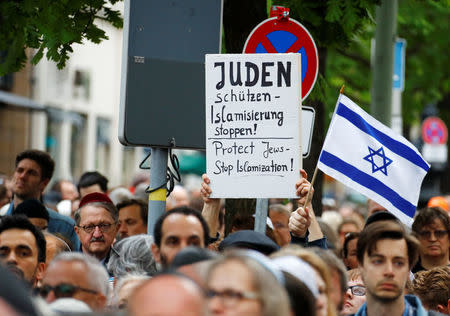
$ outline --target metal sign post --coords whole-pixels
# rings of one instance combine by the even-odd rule
[[[402,94],[404,90],[405,74],[405,60],[406,40],[399,38],[395,41],[394,52],[393,80],[392,101],[392,111],[391,126],[397,133],[401,135],[403,134],[402,113]]]
[[[157,220],[165,212],[166,204],[166,196],[167,192],[166,185],[167,180],[166,178],[166,174],[168,159],[168,149],[164,148],[151,148],[151,157],[150,180],[150,191],[148,205],[148,223],[147,230],[148,234],[153,235],[154,227]]]
[[[266,221],[268,214],[268,199],[264,199],[260,198],[256,200],[256,205],[255,220],[254,231],[260,232],[264,234],[265,234],[266,230]]]

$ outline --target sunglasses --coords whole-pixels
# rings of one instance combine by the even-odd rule
[[[423,239],[430,239],[432,234],[434,234],[434,235],[437,239],[441,239],[442,238],[448,234],[448,231],[444,230],[436,230],[434,231],[422,231],[418,233],[419,237]]]
[[[56,298],[68,297],[72,297],[77,291],[82,291],[87,292],[93,294],[97,294],[98,292],[91,289],[89,289],[77,286],[70,284],[63,283],[55,286],[45,285],[44,285],[39,288],[36,289],[37,294],[38,294],[42,297],[47,297],[52,290]]]

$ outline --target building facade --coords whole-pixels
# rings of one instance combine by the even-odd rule
[[[63,70],[57,69],[56,64],[43,58],[37,66],[27,68],[22,71],[23,75],[15,74],[13,93],[30,98],[44,107],[43,111],[9,107],[0,107],[0,128],[2,148],[7,148],[8,154],[0,155],[0,172],[11,174],[14,166],[14,158],[18,151],[28,148],[36,148],[49,152],[55,160],[56,164],[54,179],[67,179],[77,182],[79,177],[83,172],[97,170],[109,178],[111,187],[129,184],[133,175],[138,171],[140,160],[142,160],[142,149],[122,146],[118,140],[118,128],[120,93],[122,42],[122,32],[101,21],[97,21],[101,29],[105,30],[109,39],[97,45],[89,42],[73,46],[74,51]]]

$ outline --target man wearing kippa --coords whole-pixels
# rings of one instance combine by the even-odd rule
[[[112,244],[119,228],[118,219],[118,212],[116,207],[106,194],[96,192],[84,196],[80,202],[80,205],[74,216],[76,224],[75,231],[80,239],[82,252],[95,257],[105,265],[108,262]]]

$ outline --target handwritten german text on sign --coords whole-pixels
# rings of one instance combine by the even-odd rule
[[[301,81],[300,54],[221,54],[219,55],[206,55],[206,133],[207,173],[211,180],[212,197],[239,198],[291,198],[295,197],[295,183],[299,178],[299,170],[301,166]]]

